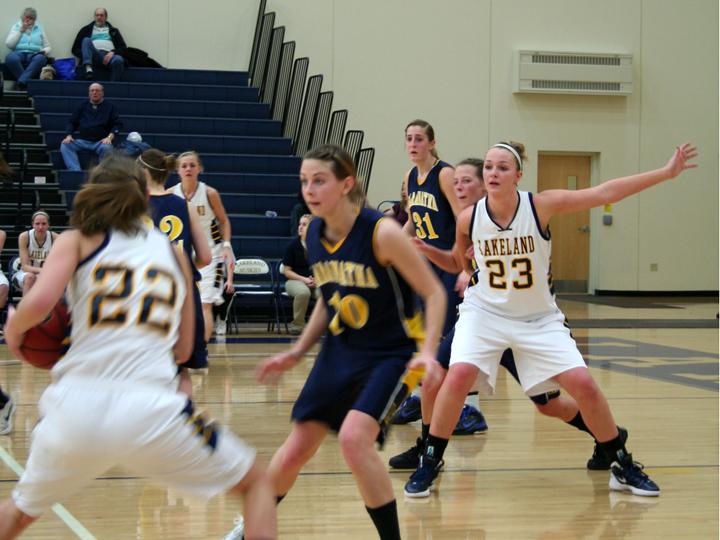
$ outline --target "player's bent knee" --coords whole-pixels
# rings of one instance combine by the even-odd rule
[[[479,372],[478,368],[473,365],[465,363],[458,363],[451,366],[445,378],[443,385],[448,387],[450,391],[462,393],[464,396],[472,388]]]

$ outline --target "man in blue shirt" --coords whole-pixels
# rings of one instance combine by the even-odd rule
[[[104,100],[104,87],[98,83],[92,83],[89,88],[89,101],[83,102],[79,108],[73,113],[66,127],[66,135],[60,146],[61,153],[67,169],[77,171],[81,170],[78,158],[78,150],[92,151],[101,158],[113,148],[112,142],[122,127],[117,108],[111,103]],[[78,137],[74,139],[73,134],[78,131]]]

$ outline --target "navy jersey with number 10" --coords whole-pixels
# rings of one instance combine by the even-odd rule
[[[333,246],[323,237],[324,221],[320,219],[313,220],[309,226],[307,235],[308,259],[314,275],[315,282],[319,287],[328,312],[329,321],[327,338],[342,347],[364,350],[415,350],[416,340],[422,337],[422,314],[417,308],[414,295],[410,287],[392,266],[386,266],[377,261],[374,250],[375,234],[383,214],[365,207],[360,212],[349,234],[342,240]]]

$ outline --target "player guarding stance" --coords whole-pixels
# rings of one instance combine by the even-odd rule
[[[455,168],[454,192],[462,210],[474,205],[486,195],[484,183],[482,177],[483,159],[468,158],[458,163]],[[558,390],[528,396],[541,414],[551,417],[555,417],[580,430],[592,435],[584,422],[574,399]],[[429,433],[424,433],[425,440],[420,439],[408,450],[390,459],[390,466],[397,469],[417,469]],[[456,263],[450,250],[441,250],[415,239],[415,244],[430,261],[449,272],[456,268]],[[438,361],[444,369],[448,369],[455,329],[441,341],[438,352]],[[587,463],[587,468],[595,470],[609,470],[610,463],[599,449],[596,442],[593,454]],[[503,352],[500,363],[520,384],[512,350],[508,349]],[[413,497],[430,495],[428,491],[416,492],[413,477],[406,483],[406,495]],[[436,398],[430,391],[425,391],[423,396],[426,402],[433,404]],[[619,428],[621,436],[626,440],[628,432],[623,428]],[[466,271],[460,274],[465,277],[467,286],[471,277]]]
[[[305,463],[314,455],[330,430],[337,432],[343,456],[354,476],[366,508],[381,539],[400,539],[396,502],[389,475],[374,445],[380,434],[380,423],[399,389],[406,368],[424,368],[426,384],[434,384],[439,373],[435,352],[445,314],[445,294],[437,278],[395,221],[374,210],[360,207],[363,197],[352,158],[341,147],[327,145],[311,150],[303,159],[300,175],[303,197],[315,218],[310,224],[307,235],[308,259],[321,294],[299,339],[289,350],[264,361],[257,369],[258,381],[267,382],[298,363],[309,349],[325,335],[321,350],[292,411],[293,427],[289,436],[273,457],[268,471],[279,500],[288,493]],[[413,290],[423,298],[426,308],[425,339],[416,358],[416,340],[422,333],[422,316],[413,303]]]
[[[524,148],[522,144],[501,142],[489,149],[485,157],[483,173],[487,196],[475,205],[464,210],[459,216],[453,254],[457,269],[472,270],[466,254],[472,245],[477,272],[465,294],[453,340],[449,370],[437,396],[425,452],[413,477],[415,493],[427,493],[440,470],[444,451],[460,412],[465,394],[478,377],[487,391],[493,392],[500,358],[505,349],[512,348],[521,385],[528,396],[563,388],[575,399],[585,422],[611,466],[610,488],[643,496],[659,496],[660,489],[633,460],[615,423],[607,401],[589,371],[555,302],[550,271],[551,245],[548,226],[554,214],[577,212],[616,202],[679,175],[683,170],[697,166],[687,162],[698,154],[690,144],[679,146],[668,163],[660,169],[608,181],[597,186],[581,190],[548,190],[535,195],[518,190],[517,186],[523,174]]]
[[[255,452],[227,431],[205,423],[186,396],[177,392],[176,361],[183,362],[192,350],[194,318],[192,296],[187,292],[192,285],[190,268],[184,256],[175,253],[166,236],[147,223],[147,190],[142,170],[126,158],[110,157],[92,171],[89,179],[75,198],[70,230],[60,235],[33,289],[24,298],[6,324],[5,337],[12,353],[18,357],[24,332],[44,319],[66,290],[73,319],[70,350],[52,370],[52,382],[40,398],[40,420],[33,430],[32,443],[26,469],[10,497],[0,505],[0,540],[13,539],[55,503],[75,493],[112,466],[123,465],[137,475],[205,498],[227,491],[244,496],[248,538],[267,539],[276,537],[275,503],[268,480],[255,461]]]
[[[440,160],[437,150],[434,127],[425,120],[415,119],[405,127],[405,150],[413,166],[406,174],[403,180],[403,190],[407,193],[409,218],[404,227],[406,232],[429,246],[441,249],[450,249],[454,241],[456,216],[461,208],[454,191],[454,171],[452,165]],[[456,320],[456,307],[461,301],[458,291],[458,275],[439,267],[431,262],[431,267],[445,288],[448,300],[448,307],[442,333],[443,338],[451,332]],[[403,424],[422,418],[422,433],[426,435],[429,428],[432,403],[421,402],[419,388],[415,394],[408,398],[391,421],[396,424]],[[479,408],[477,392],[473,390],[468,396],[454,433],[458,435],[470,435],[476,432],[487,430],[487,424]]]

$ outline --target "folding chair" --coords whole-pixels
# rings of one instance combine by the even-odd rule
[[[254,258],[240,258],[235,261],[234,284],[235,292],[230,304],[228,316],[230,324],[236,332],[240,322],[255,320],[266,320],[268,333],[274,326],[279,330],[279,312],[277,300],[277,290],[273,272],[269,263],[264,259],[258,257]],[[239,312],[246,310],[244,315]]]

